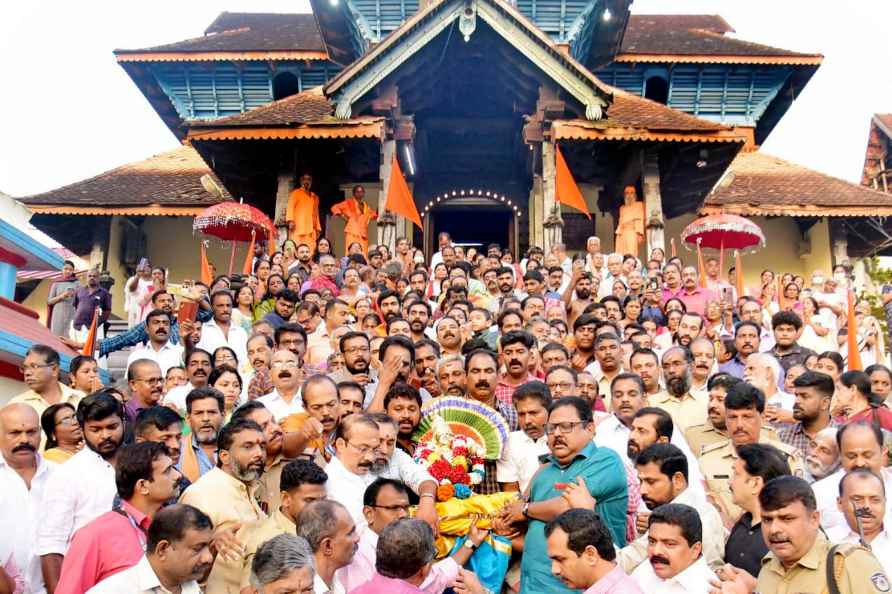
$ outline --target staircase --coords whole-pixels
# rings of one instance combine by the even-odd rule
[[[110,385],[115,385],[125,376],[127,363],[127,359],[132,348],[128,348],[111,353],[107,356],[107,370],[111,378]],[[108,328],[107,337],[118,335],[128,330],[128,324],[126,319],[118,319],[110,318],[108,321]]]

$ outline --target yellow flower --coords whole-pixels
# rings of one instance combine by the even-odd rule
[[[432,452],[427,458],[427,462],[431,464],[441,459],[441,455],[440,454],[436,452]]]
[[[468,465],[467,459],[463,456],[455,456],[452,460],[452,466],[459,466],[463,468],[467,468],[467,463]]]

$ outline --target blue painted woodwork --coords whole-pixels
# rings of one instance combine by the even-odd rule
[[[32,262],[36,259],[48,269],[57,270],[63,266],[64,258],[49,248],[8,222],[0,220],[0,239],[7,249]],[[38,263],[33,263],[32,268],[39,269]]]
[[[755,126],[793,71],[793,67],[783,66],[713,65],[677,64],[670,68],[665,65],[614,63],[594,72],[604,82],[640,96],[645,96],[647,80],[652,77],[661,77],[669,83],[668,106],[704,118],[732,125]]]
[[[15,297],[16,279],[16,275],[17,269],[13,264],[0,261],[0,296],[12,301]]]
[[[377,43],[398,27],[408,18],[412,16],[418,11],[419,5],[418,0],[344,0],[343,6],[348,22],[360,39],[354,40],[354,45],[360,45],[364,52],[368,47],[368,43]]]
[[[24,359],[28,349],[35,344],[34,342],[23,338],[11,333],[0,330],[0,352],[10,353],[17,358]],[[72,357],[60,352],[60,369],[69,370]],[[98,372],[101,380],[107,385],[111,380],[111,377],[106,369],[99,368]]]
[[[557,42],[564,43],[571,41],[570,32],[575,33],[581,31],[581,23],[576,23],[577,19],[584,18],[600,3],[596,0],[517,0],[516,5],[519,11],[530,19],[544,32]]]
[[[272,81],[275,75],[284,72],[293,73],[298,79],[300,92],[323,84],[338,73],[341,67],[327,61],[280,61],[275,63],[275,70],[269,62],[239,62],[196,62],[154,63],[149,67],[163,91],[170,99],[182,119],[210,119],[237,114],[273,101]]]

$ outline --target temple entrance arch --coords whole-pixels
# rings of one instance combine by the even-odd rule
[[[508,247],[517,258],[518,251],[518,224],[523,215],[523,210],[518,202],[503,193],[485,189],[454,189],[432,197],[423,205],[421,212],[424,228],[424,250],[428,260],[437,249],[437,237],[440,232],[448,232],[456,245],[482,247],[495,242],[504,248]]]

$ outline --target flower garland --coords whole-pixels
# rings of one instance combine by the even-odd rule
[[[450,427],[438,414],[433,421],[433,431],[430,440],[419,443],[416,453],[416,461],[422,464],[438,483],[437,494],[437,501],[446,501],[454,497],[465,499],[472,495],[472,486],[480,484],[484,477],[484,449],[471,438],[461,435],[454,435]]]

